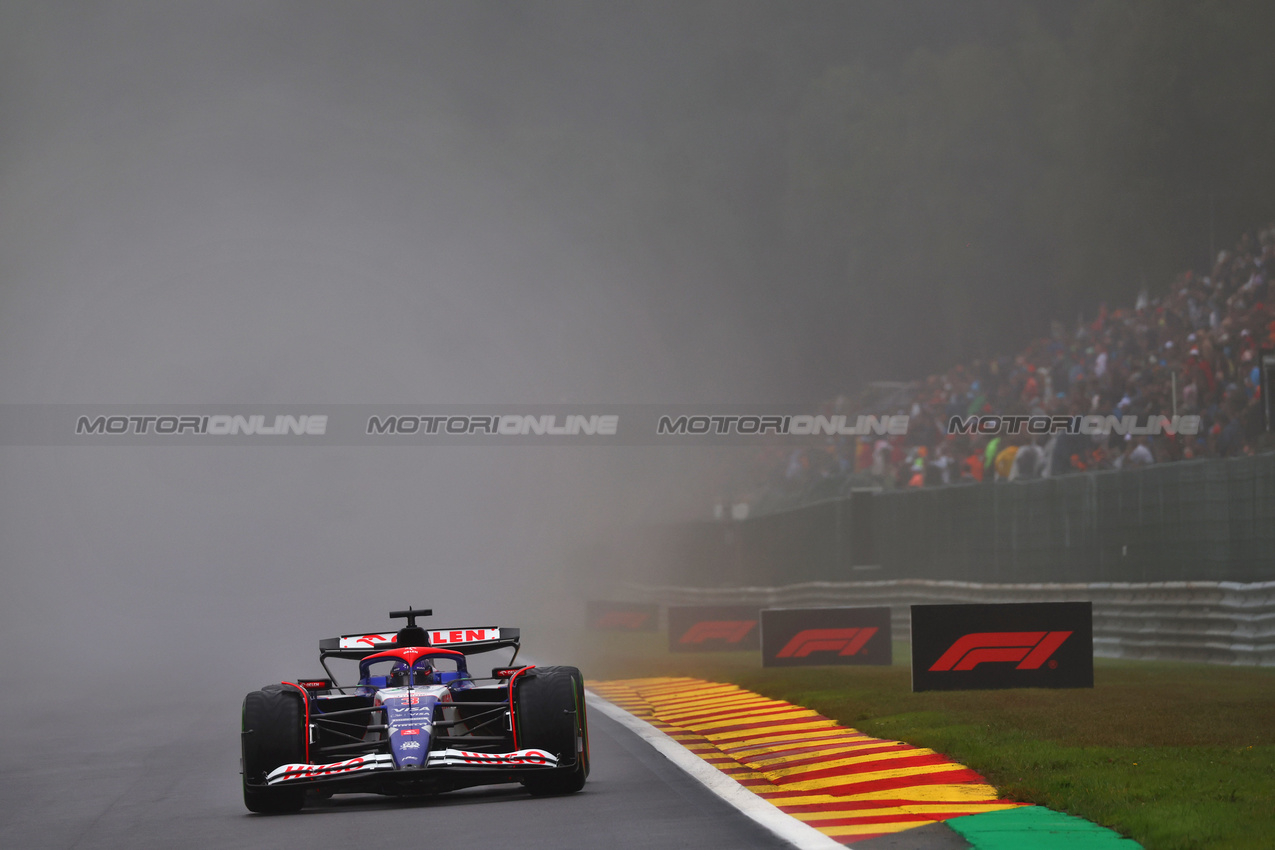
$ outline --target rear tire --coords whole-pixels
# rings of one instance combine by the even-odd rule
[[[267,814],[294,812],[302,808],[305,797],[305,787],[250,787],[250,782],[255,786],[264,785],[269,772],[280,765],[306,762],[306,743],[308,732],[306,728],[304,698],[299,691],[280,685],[269,685],[261,690],[252,692],[245,697],[242,714],[242,752],[243,794],[245,806],[252,812]]]
[[[516,715],[519,748],[542,749],[554,754],[562,761],[574,760],[571,766],[529,774],[522,782],[531,794],[541,796],[573,793],[582,789],[589,772],[589,751],[583,679],[578,669],[573,667],[538,667],[524,678],[517,680]]]

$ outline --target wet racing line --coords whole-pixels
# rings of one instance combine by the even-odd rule
[[[326,801],[314,800],[297,814],[270,816],[246,812],[240,790],[238,717],[239,697],[214,697],[197,704],[99,709],[90,737],[67,734],[78,728],[68,713],[13,711],[26,725],[6,730],[0,752],[0,831],[6,847],[30,847],[45,850],[168,850],[177,846],[261,850],[316,840],[325,847],[414,846],[433,843],[457,848],[515,846],[532,850],[568,847],[656,850],[684,847],[784,850],[790,846],[737,812],[601,711],[590,714],[591,774],[582,791],[565,796],[536,798],[514,784],[479,787],[425,798],[401,799],[371,795],[338,795]]]

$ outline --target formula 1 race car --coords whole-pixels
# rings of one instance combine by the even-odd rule
[[[429,630],[416,626],[416,618],[431,615],[431,610],[391,611],[390,618],[407,618],[408,624],[396,632],[347,635],[320,641],[320,661],[328,677],[279,683],[248,694],[243,702],[241,735],[243,795],[247,809],[258,813],[296,812],[305,804],[307,789],[326,795],[349,792],[420,796],[484,784],[521,783],[533,795],[566,794],[581,790],[589,772],[589,748],[582,674],[574,667],[515,666],[520,642],[519,629],[490,627]],[[466,667],[467,655],[512,647],[510,663],[485,677],[473,677]],[[357,684],[338,685],[328,660],[345,659],[358,662]]]

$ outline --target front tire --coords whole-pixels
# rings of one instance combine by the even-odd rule
[[[516,720],[519,732],[518,747],[545,750],[556,755],[560,761],[573,760],[573,765],[530,774],[522,781],[528,791],[536,797],[574,793],[582,788],[589,773],[589,752],[586,710],[582,677],[578,669],[573,667],[545,667],[535,669],[532,674],[518,681]]]
[[[306,728],[304,698],[300,692],[281,685],[271,685],[250,693],[244,699],[242,714],[242,766],[244,803],[249,810],[256,813],[271,814],[294,812],[302,808],[305,796],[304,787],[252,787],[264,785],[269,772],[280,765],[305,762],[306,758],[306,741],[308,732]]]

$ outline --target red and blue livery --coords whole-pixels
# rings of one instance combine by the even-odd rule
[[[269,685],[245,696],[242,715],[242,768],[244,804],[255,813],[282,813],[300,810],[309,799],[339,793],[374,793],[403,796],[426,795],[478,785],[520,782],[533,795],[565,794],[581,790],[589,772],[589,750],[583,679],[575,667],[541,667],[514,664],[520,645],[519,629],[502,627],[425,630],[415,620],[433,612],[411,608],[390,613],[390,618],[407,618],[407,625],[396,631],[347,635],[320,641],[320,662],[328,676]],[[511,662],[481,678],[468,671],[468,656],[512,647]],[[339,685],[328,663],[335,658],[358,662],[357,682]]]

